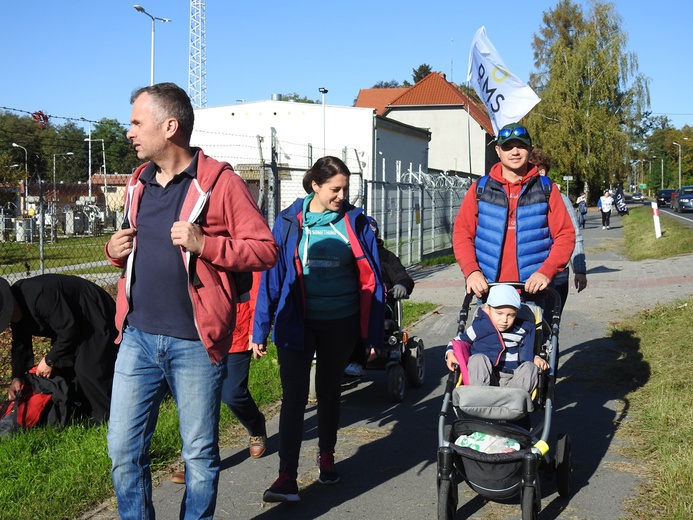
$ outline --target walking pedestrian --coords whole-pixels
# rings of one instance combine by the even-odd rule
[[[147,161],[133,173],[127,184],[124,228],[116,232],[106,244],[106,255],[112,264],[125,270],[118,284],[116,322],[119,332],[120,349],[116,363],[108,438],[109,455],[112,461],[112,476],[121,519],[154,519],[149,449],[161,402],[170,389],[178,410],[187,484],[180,508],[180,519],[213,519],[215,509],[220,465],[218,439],[221,388],[227,354],[232,342],[237,298],[232,272],[266,270],[276,262],[277,245],[242,179],[234,173],[229,164],[216,161],[189,144],[195,118],[192,105],[184,90],[169,82],[138,89],[131,97],[132,111],[128,133],[139,159]]]
[[[266,341],[273,323],[273,339],[277,350],[283,394],[279,424],[279,477],[262,495],[265,502],[299,501],[297,478],[305,409],[308,401],[311,364],[316,355],[316,390],[317,396],[319,484],[336,484],[341,479],[333,461],[340,415],[341,379],[355,343],[361,338],[363,347],[383,344],[384,290],[381,280],[376,239],[363,212],[348,202],[350,170],[339,158],[328,156],[317,160],[304,176],[303,186],[308,196],[298,199],[278,216],[272,232],[280,248],[280,259],[276,266],[263,274],[257,300],[253,332],[253,347],[257,357],[265,355]]]
[[[373,217],[369,216],[367,218],[377,240],[382,280],[387,294],[385,311],[386,319],[395,317],[394,301],[408,297],[414,289],[415,283],[397,256],[386,248],[383,241],[379,236],[379,225]],[[359,340],[355,346],[350,361],[345,370],[345,375],[349,377],[361,377],[365,375],[365,365],[371,356],[376,357],[375,347],[380,348],[379,344],[368,349],[364,349]]]
[[[580,226],[576,218],[574,209],[568,196],[561,193],[561,196],[574,228],[575,234],[575,246],[569,262],[565,269],[557,274],[551,283],[558,293],[561,299],[560,313],[562,314],[569,292],[570,267],[572,266],[574,275],[574,285],[579,293],[587,287],[586,263],[583,238],[580,230]],[[551,160],[550,156],[538,148],[534,148],[530,156],[530,162],[536,166],[538,171],[541,176],[547,175],[551,167]],[[553,299],[549,296],[549,302],[544,307],[548,310],[553,308],[554,304]]]
[[[610,218],[614,200],[611,195],[609,190],[605,190],[603,195],[600,198],[598,202],[598,208],[600,209],[602,220],[602,229],[606,230],[610,229]]]
[[[583,191],[579,196],[576,201],[578,206],[578,223],[580,228],[585,229],[586,220],[586,216],[588,211],[587,204],[587,199]]]
[[[488,282],[524,282],[526,293],[534,294],[546,288],[554,277],[565,268],[574,249],[575,231],[558,189],[548,178],[541,178],[536,167],[529,163],[532,141],[528,130],[520,123],[510,123],[499,131],[496,150],[500,160],[491,169],[488,175],[473,183],[464,198],[455,221],[453,236],[454,253],[465,277],[468,293],[474,293],[479,299],[488,292]]]

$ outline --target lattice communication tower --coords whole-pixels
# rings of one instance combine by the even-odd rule
[[[189,55],[189,73],[188,94],[191,99],[194,108],[201,108],[207,106],[206,63],[206,25],[205,0],[190,0],[190,32]]]

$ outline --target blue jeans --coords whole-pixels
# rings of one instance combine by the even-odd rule
[[[248,388],[248,380],[252,351],[248,350],[243,352],[231,353],[227,356],[225,374],[223,379],[221,395],[222,400],[245,428],[250,436],[266,436],[266,429],[265,418],[258,408]]]
[[[154,519],[149,450],[152,436],[156,426],[161,402],[170,388],[178,408],[179,430],[182,440],[182,454],[186,468],[186,488],[180,512],[180,519],[213,519],[216,502],[220,465],[218,441],[221,384],[225,361],[213,364],[201,342],[145,333],[132,327],[127,327],[124,333],[115,367],[108,438],[109,455],[112,461],[112,476],[121,519]]]

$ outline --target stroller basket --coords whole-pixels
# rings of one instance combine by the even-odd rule
[[[457,469],[462,471],[465,479],[469,486],[480,495],[493,500],[505,500],[517,495],[521,490],[523,457],[531,448],[533,442],[531,436],[522,430],[508,424],[493,424],[483,421],[471,419],[462,419],[453,423],[451,431],[450,446],[460,457],[462,467]],[[512,438],[520,443],[521,450],[506,453],[486,453],[454,444],[455,440],[462,435],[469,435],[478,432]]]

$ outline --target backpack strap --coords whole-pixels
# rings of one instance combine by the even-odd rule
[[[543,191],[548,203],[552,188],[552,182],[550,178],[546,176],[540,176]],[[476,194],[476,200],[479,201],[489,177],[489,175],[484,175],[477,181]]]
[[[476,198],[477,202],[479,201],[485,187],[485,185],[489,178],[488,174],[483,176],[477,181],[476,194]]]
[[[541,181],[542,185],[543,191],[545,195],[547,202],[549,201],[552,188],[552,182],[550,178],[546,176],[540,176]]]

